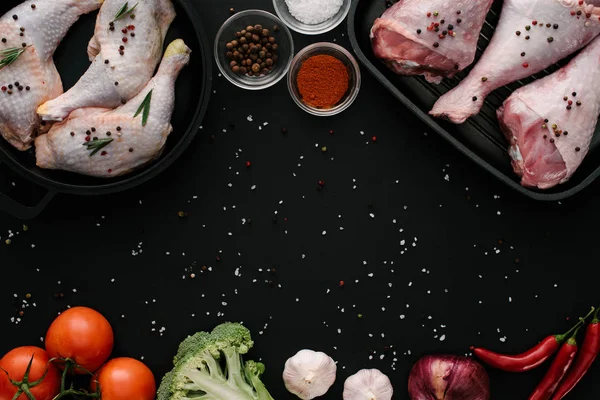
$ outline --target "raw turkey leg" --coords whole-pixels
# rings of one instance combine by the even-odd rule
[[[567,181],[581,164],[588,151],[598,120],[600,109],[600,93],[597,88],[600,83],[600,37],[596,39],[564,68],[549,76],[517,90],[507,99],[498,111],[498,115],[502,128],[510,143],[509,152],[512,158],[515,172],[522,177],[522,185],[546,189]]]
[[[129,7],[138,6],[123,18],[114,21],[117,14],[125,4],[125,0],[105,0],[97,19],[95,34],[88,47],[88,53],[92,62],[91,66],[75,86],[61,96],[42,105],[38,110],[43,119],[49,121],[60,121],[67,117],[73,110],[83,107],[97,107],[114,108],[136,96],[152,77],[162,54],[163,43],[168,29],[176,14],[171,0],[150,0],[128,1]]]
[[[455,88],[440,98],[429,113],[438,117],[445,117],[455,123],[462,123],[468,118],[479,112],[488,94],[500,87],[538,72],[580,49],[600,33],[599,8],[579,0],[504,0],[502,14],[494,35],[487,49],[469,75]]]
[[[11,49],[22,49],[25,43],[25,51],[11,64],[0,68],[0,133],[10,144],[20,150],[27,150],[30,146],[40,122],[36,110],[39,105],[63,93],[62,82],[52,59],[53,54],[70,27],[77,21],[80,15],[96,10],[100,7],[102,0],[29,0],[12,9],[0,19],[0,53]],[[5,59],[4,55],[0,54],[0,60]]]
[[[375,21],[371,31],[372,48],[376,56],[385,62],[390,69],[401,75],[424,75],[429,82],[438,83],[445,77],[452,77],[472,63],[474,59],[480,32],[493,0],[460,0],[456,1],[438,0],[400,0]]]
[[[158,158],[163,151],[167,138],[173,129],[170,122],[175,102],[175,84],[177,77],[190,58],[190,49],[179,39],[169,45],[156,75],[138,95],[125,105],[113,110],[91,108],[75,110],[64,122],[55,124],[48,134],[38,137],[35,142],[36,148],[37,165],[42,168],[60,169],[97,177],[115,177],[129,172]],[[143,125],[144,111],[134,117],[137,111],[147,98],[151,91],[151,100],[148,106],[148,118],[145,126]],[[93,155],[94,149],[99,150]]]

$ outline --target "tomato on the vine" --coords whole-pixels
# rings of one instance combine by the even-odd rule
[[[109,361],[96,373],[92,379],[91,386],[92,393],[97,390],[97,385],[99,382],[101,397],[102,400],[154,400],[156,395],[156,384],[154,376],[148,367],[140,361],[130,358],[117,358]]]
[[[50,358],[47,352],[40,348],[32,346],[24,346],[12,350],[0,359],[0,400],[12,400],[19,390],[22,393],[15,400],[27,400],[28,396],[23,391],[26,387],[36,400],[51,400],[60,392],[60,373],[57,367],[49,362]],[[31,366],[27,378],[25,375],[28,366],[31,361]],[[20,383],[16,387],[15,383]],[[39,383],[35,382],[42,379]]]
[[[45,341],[46,349],[50,357],[66,359],[82,368],[73,368],[76,374],[85,374],[86,370],[93,373],[101,367],[111,354],[114,342],[113,330],[106,318],[96,311],[85,307],[74,307],[64,312],[55,319],[48,330]]]

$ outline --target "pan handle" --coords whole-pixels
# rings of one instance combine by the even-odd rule
[[[35,206],[27,206],[20,203],[0,191],[0,211],[4,211],[13,216],[19,219],[26,220],[30,220],[36,217],[46,208],[49,203],[55,196],[56,192],[52,190],[48,190],[41,200]],[[2,164],[1,159],[0,164]]]

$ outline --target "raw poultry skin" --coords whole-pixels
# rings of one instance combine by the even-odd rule
[[[16,148],[23,151],[30,148],[41,121],[36,112],[37,106],[63,93],[62,82],[52,59],[54,52],[70,27],[78,20],[79,16],[100,8],[102,0],[36,0],[24,2],[0,18],[0,51],[12,48],[22,48],[23,43],[27,45],[26,51],[13,63],[0,69],[0,132],[7,141]]]
[[[35,141],[37,164],[41,168],[65,170],[91,176],[108,178],[125,174],[154,160],[161,155],[168,137],[172,130],[170,122],[175,102],[175,84],[177,77],[190,58],[190,49],[179,39],[170,44],[166,51],[162,62],[156,75],[138,95],[125,105],[113,110],[94,108],[85,108],[76,110],[63,122],[55,124],[47,134],[39,136]],[[143,127],[142,122],[143,113],[134,118],[136,112],[151,90],[152,94],[147,124]],[[114,139],[107,146],[93,156],[87,146],[91,141],[104,139]]]
[[[503,130],[510,143],[509,152],[515,172],[521,176],[523,186],[547,189],[567,181],[579,167],[587,153],[597,124],[600,111],[600,93],[595,83],[600,83],[600,37],[596,39],[565,67],[551,75],[519,89],[512,94],[498,111],[498,116]]]
[[[493,90],[538,72],[580,49],[600,33],[600,9],[591,4],[574,0],[505,0],[500,20],[493,38],[481,58],[467,77],[455,88],[438,99],[430,113],[437,117],[444,117],[455,123],[462,123],[467,119],[480,111],[485,99]]]
[[[413,0],[400,0],[375,21],[371,31],[371,41],[375,56],[384,61],[391,70],[400,75],[423,75],[429,82],[438,83],[445,77],[452,77],[472,63],[475,56],[480,32],[493,0],[460,0],[456,1],[438,0],[433,1]]]
[[[40,106],[38,110],[39,115],[46,121],[61,121],[77,108],[90,107],[114,108],[136,96],[151,79],[162,54],[163,44],[167,31],[176,15],[171,0],[149,0],[129,1],[128,6],[132,7],[137,3],[135,10],[124,18],[114,21],[115,17],[124,4],[126,0],[106,0],[98,15],[94,36],[87,47],[92,64],[76,85],[64,94]]]

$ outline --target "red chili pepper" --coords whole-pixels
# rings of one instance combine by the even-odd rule
[[[530,397],[529,400],[549,400],[559,384],[566,374],[575,359],[577,353],[578,347],[576,339],[577,334],[581,328],[581,325],[579,325],[567,342],[562,345],[556,357],[553,361],[544,377]]]
[[[552,335],[547,337],[536,346],[526,352],[516,355],[507,355],[493,352],[486,349],[470,347],[471,349],[480,360],[489,366],[498,369],[509,372],[524,372],[535,368],[541,365],[557,352],[560,347],[581,324],[581,321],[567,332],[561,335]],[[594,310],[594,309],[585,317],[588,318]]]
[[[598,316],[599,308],[587,328],[585,337],[580,353],[572,367],[565,378],[560,384],[553,396],[551,400],[559,400],[565,397],[579,382],[587,372],[599,354],[600,352],[600,320]]]

